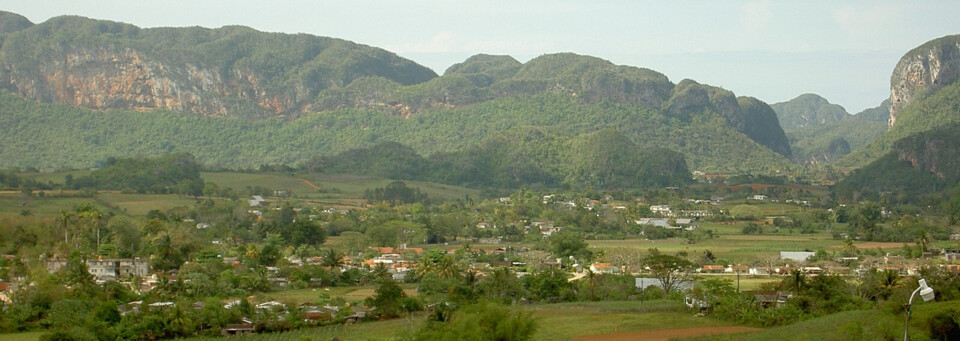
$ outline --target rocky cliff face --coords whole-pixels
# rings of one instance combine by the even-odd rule
[[[957,80],[960,76],[960,35],[952,35],[933,40],[909,52],[901,58],[894,70],[891,79],[891,99],[890,115],[888,124],[891,128],[896,124],[898,113],[909,104]]]
[[[214,116],[226,116],[231,109],[221,98],[226,97],[249,97],[275,112],[283,112],[289,109],[290,104],[267,97],[265,91],[257,87],[257,77],[240,73],[234,87],[228,87],[218,72],[189,64],[174,66],[159,62],[134,49],[125,49],[117,51],[100,48],[76,48],[41,64],[35,72],[24,72],[14,67],[6,67],[0,71],[0,79],[4,80],[4,87],[21,96],[38,101],[54,102],[96,109],[160,109]]]
[[[945,180],[952,184],[960,179],[960,143],[960,125],[952,125],[929,132],[915,135],[898,141],[894,148],[898,159],[909,162],[914,168],[920,171],[933,174],[941,180]]]
[[[328,88],[345,86],[358,78],[377,77],[399,84],[414,84],[436,78],[433,71],[383,50],[336,39],[312,36],[263,33],[244,27],[227,27],[218,29],[184,28],[141,29],[131,25],[73,17],[58,17],[36,26],[19,22],[0,26],[0,87],[31,100],[73,105],[102,110],[110,109],[141,110],[160,109],[211,116],[251,116],[256,117],[294,115],[310,112],[319,92]]]

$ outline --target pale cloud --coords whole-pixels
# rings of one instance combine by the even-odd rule
[[[770,7],[770,3],[766,1],[760,1],[754,2],[745,3],[741,8],[742,15],[741,20],[741,26],[744,32],[748,34],[759,35],[766,31],[773,18],[773,13]]]
[[[468,52],[472,51],[476,52],[480,52],[504,54],[516,53],[520,54],[543,53],[555,52],[555,48],[553,44],[542,42],[516,41],[499,40],[475,40],[463,44],[461,51]]]
[[[459,51],[458,46],[460,46],[460,38],[455,34],[448,31],[444,31],[431,36],[427,41],[403,44],[394,46],[389,46],[386,48],[398,53],[442,53]]]
[[[898,21],[902,20],[901,15],[904,9],[902,4],[898,3],[877,3],[875,4],[863,5],[859,6],[851,5],[844,5],[833,10],[833,15],[834,19],[844,32],[854,37],[858,37],[877,36],[878,31],[883,32],[886,28],[893,27],[900,27],[900,25],[893,25]]]
[[[511,40],[481,39],[468,40],[452,32],[445,31],[434,34],[427,41],[395,45],[385,47],[389,50],[399,53],[427,54],[432,53],[452,53],[463,52],[472,53],[522,54],[551,52],[554,45],[542,42],[518,41]]]

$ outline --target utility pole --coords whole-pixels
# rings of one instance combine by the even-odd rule
[[[740,264],[737,264],[737,292],[739,295],[740,291]]]

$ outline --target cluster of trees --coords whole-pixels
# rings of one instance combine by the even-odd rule
[[[81,189],[88,188],[110,190],[119,190],[140,193],[156,193],[160,194],[175,193],[197,197],[204,194],[205,184],[200,175],[201,166],[190,153],[177,153],[155,158],[132,158],[128,159],[108,158],[103,166],[87,175],[75,178],[68,174],[65,180],[65,186],[74,189]]]
[[[0,188],[9,189],[20,189],[25,195],[32,195],[33,190],[48,190],[56,187],[53,184],[40,182],[31,177],[22,175],[21,171],[18,169],[12,169],[4,170],[0,169]]]
[[[399,181],[395,181],[383,187],[365,190],[364,194],[364,198],[371,202],[387,202],[393,205],[402,204],[422,203],[427,204],[429,203],[427,195],[419,190],[419,188],[410,188],[403,182]]]

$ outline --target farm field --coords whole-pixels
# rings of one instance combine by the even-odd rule
[[[366,298],[374,295],[376,286],[372,285],[367,286],[353,287],[308,288],[306,289],[295,289],[264,293],[254,295],[254,300],[258,302],[265,301],[271,301],[288,302],[299,304],[304,302],[319,303],[328,299],[338,297],[342,297],[345,301],[353,303],[360,303]],[[404,283],[399,284],[404,290],[405,294],[409,296],[416,296],[416,284]]]
[[[518,306],[518,308],[529,312],[539,321],[538,330],[532,340],[569,340],[579,336],[598,335],[620,332],[651,331],[667,329],[702,327],[724,328],[733,326],[732,324],[704,317],[697,317],[679,302],[664,300],[642,302],[636,301],[588,302]],[[337,336],[343,340],[394,339],[413,333],[426,318],[421,312],[408,317],[384,321],[366,322],[361,324],[323,327],[276,334],[266,334],[240,337],[236,340],[256,340],[271,341],[311,339],[327,340]],[[199,338],[196,340],[219,340],[219,338]]]
[[[264,173],[204,172],[200,175],[207,181],[239,191],[249,188],[261,187],[270,190],[276,189],[289,191],[292,197],[303,199],[313,202],[343,207],[354,207],[361,206],[365,203],[362,199],[365,190],[384,187],[393,181],[392,180],[350,175],[305,174],[294,176],[284,174]],[[442,200],[459,199],[467,196],[476,197],[480,196],[480,191],[456,186],[416,181],[405,181],[409,187],[414,187],[418,188],[430,197]]]
[[[903,335],[903,317],[901,313],[893,313],[879,309],[847,311],[816,318],[789,325],[766,329],[755,332],[693,338],[686,340],[707,341],[728,341],[779,340],[792,341],[823,340],[827,341],[838,340],[859,340],[900,339]],[[911,327],[911,336],[916,337],[922,324],[929,319],[936,312],[960,309],[960,305],[957,301],[918,303],[912,307],[913,313],[910,321]]]
[[[779,258],[779,251],[816,251],[822,249],[830,251],[834,251],[842,247],[842,241],[833,239],[832,235],[822,232],[813,234],[787,233],[783,231],[776,233],[753,235],[746,235],[740,234],[741,225],[705,223],[701,228],[715,230],[714,238],[701,240],[691,244],[684,238],[673,238],[656,240],[638,239],[608,240],[586,240],[591,249],[597,249],[608,250],[620,248],[635,249],[643,251],[654,248],[667,253],[685,252],[689,254],[703,254],[708,250],[716,256],[729,264],[758,262]],[[862,250],[899,250],[904,243],[882,242],[872,242],[856,241],[853,245]],[[772,225],[763,227],[773,229]]]
[[[47,332],[43,332],[36,331],[32,332],[8,333],[0,333],[0,340],[11,341],[35,341],[39,340],[42,335]]]
[[[260,187],[269,190],[286,190],[290,192],[293,200],[305,200],[310,205],[332,206],[345,209],[363,207],[367,202],[362,198],[365,190],[387,186],[391,180],[349,175],[306,174],[301,177],[269,173],[203,172],[202,177],[207,181],[242,192],[249,188]],[[37,190],[28,198],[18,191],[5,191],[0,194],[0,216],[28,214],[43,217],[53,217],[59,215],[61,210],[70,210],[80,204],[90,203],[104,211],[122,215],[141,216],[154,209],[165,211],[176,207],[193,206],[198,202],[195,198],[173,194],[150,194],[122,193],[118,191],[103,191],[86,193],[69,190],[47,191],[41,196]],[[461,199],[467,196],[477,198],[480,194],[479,190],[447,185],[415,181],[407,181],[408,186],[419,188],[431,198],[442,200]],[[83,176],[91,171],[73,171],[53,173],[33,173],[35,180],[62,184],[66,175]]]

